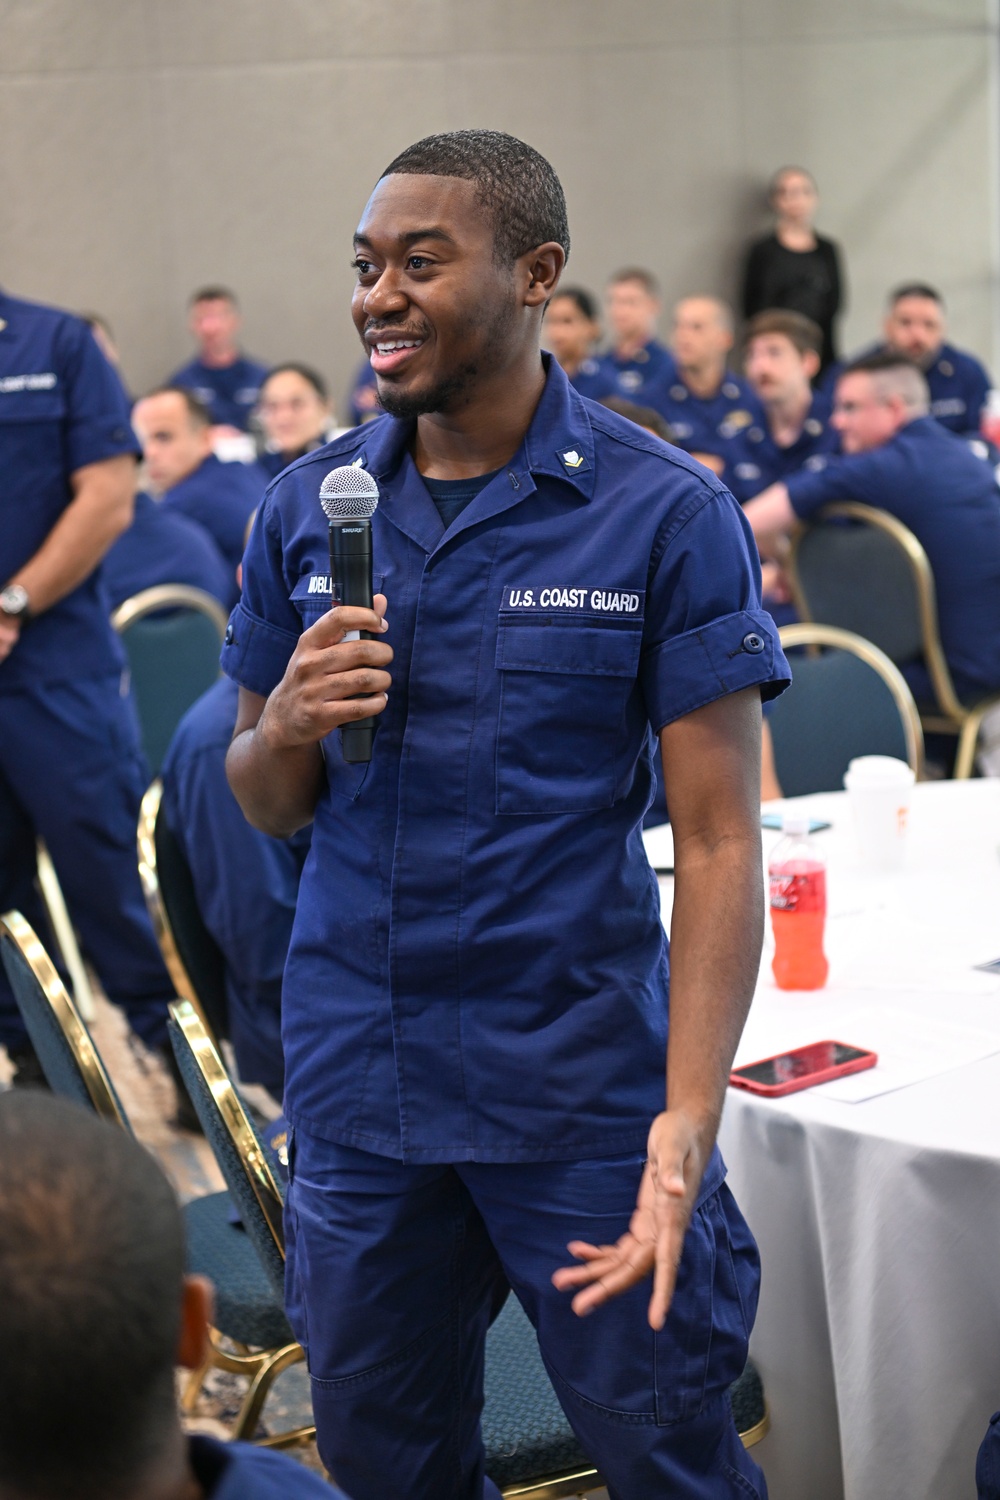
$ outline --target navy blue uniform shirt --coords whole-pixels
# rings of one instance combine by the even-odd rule
[[[992,382],[983,365],[973,356],[946,343],[942,345],[931,365],[923,372],[929,388],[931,400],[930,414],[944,427],[959,434],[979,433],[981,416]],[[838,363],[830,367],[823,377],[822,389],[832,397],[837,380],[844,372],[845,365]],[[886,352],[888,345],[876,342],[854,357],[858,359]]]
[[[781,481],[801,469],[816,471],[824,468],[830,455],[839,451],[840,438],[830,421],[832,408],[829,396],[819,391],[813,393],[811,404],[800,434],[791,445],[778,446],[768,428],[753,424],[734,440],[724,479],[738,500],[744,503],[772,484]]]
[[[194,1435],[187,1438],[191,1467],[208,1500],[348,1500],[341,1491],[286,1455],[243,1442],[222,1442],[204,1435]]]
[[[0,294],[0,588],[37,552],[73,498],[69,478],[79,468],[123,454],[138,453],[123,387],[83,321],[67,313]],[[0,691],[15,691],[31,683],[68,681],[122,670],[125,657],[110,624],[98,568],[80,586],[24,627],[16,647],[0,665]]]
[[[197,358],[177,370],[166,383],[190,389],[209,410],[213,424],[231,426],[244,431],[248,429],[251,414],[257,402],[260,388],[268,373],[267,366],[241,355],[233,364],[218,368],[209,367]]]
[[[291,932],[301,872],[311,839],[309,827],[285,841],[269,837],[248,825],[225,777],[225,759],[237,717],[238,687],[223,676],[184,715],[171,741],[161,769],[164,814],[187,859],[204,921],[224,955],[231,1036],[242,1080],[265,1085],[279,1099],[283,1082],[280,1030],[281,981]]]
[[[657,381],[656,400],[648,402],[664,415],[671,428],[674,442],[686,452],[712,454],[722,459],[726,465],[720,479],[732,489],[731,470],[740,459],[748,438],[763,441],[767,431],[766,417],[761,402],[747,381],[727,371],[717,391],[711,398],[696,397],[676,372],[671,379]]]
[[[375,373],[366,359],[358,369],[352,389],[348,399],[348,420],[350,424],[359,425],[382,413],[378,400]]]
[[[970,451],[965,443],[928,416],[908,423],[887,444],[862,454],[834,456],[820,472],[801,471],[785,480],[793,510],[803,520],[828,501],[853,499],[890,512],[911,529],[927,553],[934,576],[942,646],[960,696],[976,696],[1000,687],[1000,497],[992,470]]]
[[[235,578],[214,540],[204,527],[180,511],[161,505],[144,491],[136,495],[133,523],[111,547],[102,564],[103,583],[112,610],[143,589],[165,584],[182,584],[202,589],[227,606],[232,602]]]
[[[655,338],[630,358],[623,358],[610,351],[599,357],[594,377],[599,379],[600,388],[595,399],[611,393],[642,406],[648,406],[662,413],[661,399],[663,387],[676,378],[676,367],[673,354]],[[594,396],[593,391],[580,391],[583,395]]]
[[[231,602],[236,596],[235,572],[242,559],[247,525],[264,492],[267,480],[257,465],[238,462],[223,463],[213,454],[209,454],[195,471],[163,494],[160,504],[170,510],[179,511],[201,525],[214,539],[227,564],[233,583],[226,602]]]
[[[599,400],[606,396],[623,394],[615,377],[606,363],[601,359],[589,357],[583,360],[571,379],[571,383],[579,394],[593,400]]]
[[[640,829],[653,787],[650,731],[743,687],[778,693],[790,677],[769,617],[760,607],[758,562],[742,512],[726,489],[683,454],[575,392],[551,358],[544,393],[519,451],[446,529],[410,454],[414,424],[384,416],[295,464],[268,491],[248,546],[242,599],[231,619],[222,666],[239,684],[265,696],[280,682],[301,631],[319,618],[330,601],[327,527],[317,498],[322,478],[335,466],[359,463],[376,477],[382,497],[373,519],[374,583],[388,598],[393,685],[377,727],[371,765],[347,765],[335,731],[322,744],[325,768],[282,991],[287,1115],[328,1140],[411,1161],[573,1159],[641,1148],[664,1095],[668,965],[657,883],[645,856]]]

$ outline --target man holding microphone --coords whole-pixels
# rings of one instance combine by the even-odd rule
[[[533,1322],[554,1387],[581,1441],[618,1500],[765,1495],[764,1479],[739,1442],[725,1392],[742,1369],[759,1286],[756,1246],[726,1186],[715,1139],[729,1068],[757,976],[763,919],[758,797],[761,694],[780,692],[789,674],[760,598],[757,558],[733,497],[687,457],[577,394],[539,345],[541,319],[570,245],[562,190],[549,164],[526,144],[494,131],[430,136],[401,153],[379,180],[357,228],[353,314],[388,414],[302,459],[271,486],[257,518],[222,662],[242,692],[228,775],[251,823],[281,837],[314,820],[285,978],[283,1016],[289,1121],[288,1298],[293,1327],[308,1349],[320,1454],[353,1500],[475,1500],[492,1495],[479,1434],[485,1329],[511,1286]],[[365,468],[381,496],[373,520],[375,608],[328,607],[327,529],[318,490],[333,467]],[[640,827],[652,790],[649,725],[658,732],[675,835],[677,877],[667,1046],[668,950]],[[375,715],[371,762],[346,762],[337,729]]]

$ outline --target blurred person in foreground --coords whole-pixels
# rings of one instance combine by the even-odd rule
[[[28,1090],[0,1096],[0,1348],[0,1500],[308,1500],[336,1500],[340,1493],[288,1457],[246,1443],[228,1443],[182,1432],[175,1393],[175,1365],[198,1371],[208,1355],[214,1289],[204,1277],[186,1275],[183,1223],[174,1191],[150,1153],[128,1134],[67,1100]]]
[[[819,200],[815,180],[804,168],[787,165],[774,174],[767,195],[775,216],[775,229],[750,247],[745,265],[742,312],[747,320],[768,309],[786,309],[808,318],[821,329],[820,371],[824,371],[837,360],[835,320],[844,302],[840,251],[835,242],[818,234],[813,226]]]
[[[615,392],[617,384],[593,352],[601,334],[597,302],[589,292],[579,287],[560,287],[546,308],[543,326],[543,343],[553,353],[572,384],[584,396],[598,400]]]
[[[327,385],[322,376],[310,366],[297,362],[288,362],[273,367],[262,384],[257,411],[266,446],[257,461],[268,482],[289,465],[325,442],[333,422],[333,414]]]
[[[209,411],[214,436],[231,436],[247,430],[268,367],[244,354],[240,346],[241,315],[236,295],[224,286],[205,286],[193,294],[189,303],[189,328],[199,348],[196,356],[176,371],[164,384],[188,388]]]
[[[178,511],[198,523],[213,537],[227,565],[230,582],[228,602],[236,602],[235,574],[242,558],[247,524],[265,487],[266,478],[255,465],[222,462],[213,452],[209,411],[190,390],[180,387],[163,387],[138,400],[133,410],[132,423],[141,444],[149,488],[164,507]]]
[[[841,439],[842,454],[831,456],[821,470],[802,469],[769,487],[743,508],[763,552],[773,553],[798,521],[809,520],[826,502],[854,499],[894,515],[912,531],[927,554],[934,577],[941,642],[959,698],[970,703],[1000,688],[1000,497],[992,470],[971,452],[966,444],[930,417],[928,387],[922,371],[910,361],[886,351],[848,365],[837,381],[832,422]],[[925,664],[921,661],[900,666],[919,703],[934,698]]]

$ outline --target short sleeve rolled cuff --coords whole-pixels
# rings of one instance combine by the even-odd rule
[[[757,686],[764,701],[776,697],[790,684],[791,674],[771,616],[761,607],[759,561],[742,511],[728,493],[721,488],[703,499],[665,538],[651,574],[647,603],[647,627],[639,674],[650,723],[657,732],[670,723],[726,695]]]

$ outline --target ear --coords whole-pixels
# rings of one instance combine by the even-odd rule
[[[203,458],[206,457],[213,451],[213,437],[212,428],[208,426],[199,429],[201,435],[199,445],[199,450]]]
[[[543,307],[554,293],[566,261],[566,255],[561,245],[555,242],[548,242],[528,252],[520,260],[519,265],[525,278],[524,305],[530,307]]]
[[[176,1358],[177,1364],[191,1370],[200,1369],[206,1359],[209,1347],[209,1328],[214,1312],[214,1289],[207,1277],[187,1275],[183,1278],[181,1294],[181,1321]]]
[[[819,354],[812,350],[806,350],[802,356],[802,362],[804,371],[811,383],[819,371],[821,362]]]

